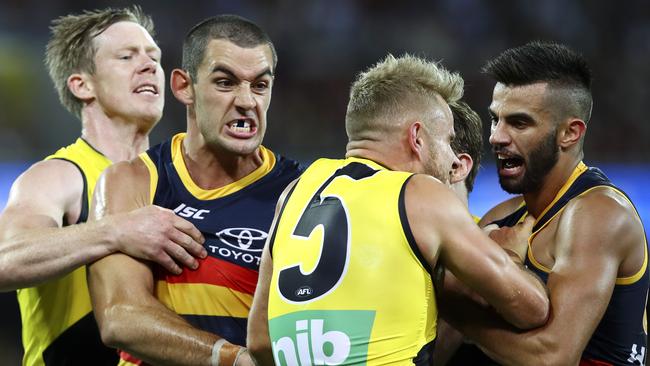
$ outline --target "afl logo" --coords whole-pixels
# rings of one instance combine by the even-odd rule
[[[295,291],[295,295],[298,297],[304,297],[309,296],[313,293],[313,289],[309,286],[302,286]]]
[[[222,243],[234,248],[250,252],[262,252],[268,234],[265,232],[257,229],[249,228],[228,228],[216,233],[216,235]]]

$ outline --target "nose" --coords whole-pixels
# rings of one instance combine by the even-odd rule
[[[507,146],[510,142],[510,137],[505,128],[505,123],[499,121],[492,124],[491,129],[491,133],[489,139],[489,143],[493,146]]]
[[[150,73],[154,74],[157,72],[158,62],[152,59],[152,58],[145,54],[142,58],[142,62],[139,68],[139,72],[142,73]]]
[[[248,83],[243,83],[238,87],[235,99],[235,106],[242,109],[247,110],[253,109],[255,106],[255,100],[252,94],[251,88]]]

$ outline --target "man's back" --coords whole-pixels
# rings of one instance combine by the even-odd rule
[[[416,247],[405,215],[403,188],[411,173],[389,171],[368,159],[349,158],[344,160],[319,159],[302,176],[286,201],[269,247],[274,263],[269,302],[269,328],[277,364],[338,363],[415,363],[427,361],[426,350],[435,337],[436,306],[429,269]]]

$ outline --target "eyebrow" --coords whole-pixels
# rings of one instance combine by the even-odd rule
[[[122,51],[137,52],[140,50],[140,46],[130,45],[129,46],[125,46],[118,49],[117,51],[120,52]],[[149,46],[144,47],[145,53],[152,52],[156,52],[162,54],[162,52],[160,48],[159,47]]]
[[[526,113],[520,112],[516,113],[514,113],[506,115],[505,118],[508,119],[518,119],[528,121],[535,121],[535,119],[530,115]],[[493,109],[488,108],[488,112],[491,118],[493,117],[497,117],[496,113],[491,110]]]
[[[224,66],[218,65],[212,69],[211,73],[221,72],[233,78],[238,79],[240,79],[231,70]],[[273,77],[273,73],[270,68],[266,68],[261,72],[254,77],[253,80],[256,80],[262,77],[262,76],[267,75],[271,77]]]

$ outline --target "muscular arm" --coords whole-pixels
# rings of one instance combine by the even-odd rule
[[[192,237],[192,229],[186,225],[177,230],[170,230],[166,227],[158,225],[158,220],[175,217],[172,212],[149,206],[136,211],[104,218],[98,221],[74,225],[80,216],[83,191],[83,179],[80,172],[71,162],[54,159],[35,164],[16,180],[12,187],[7,207],[0,217],[0,291],[8,291],[31,286],[59,277],[109,254],[120,251],[136,257],[155,261],[171,271],[180,272],[180,265],[195,267],[197,261],[191,256],[203,256],[200,235]],[[150,240],[158,237],[165,240]]]
[[[521,333],[499,321],[484,308],[463,308],[462,300],[449,307],[454,307],[451,320],[466,336],[475,340],[494,358],[505,364],[519,365],[526,364],[565,365],[578,363],[583,350],[603,315],[610,300],[617,276],[629,275],[642,267],[643,253],[643,232],[640,222],[632,214],[632,208],[625,202],[608,194],[593,192],[569,204],[560,217],[556,233],[552,239],[555,243],[555,261],[548,279],[548,284],[553,312],[548,322],[544,327]],[[625,268],[624,273],[620,273],[621,268]]]
[[[8,291],[31,286],[59,277],[81,266],[117,250],[116,237],[106,222],[98,222],[94,224],[63,226],[77,221],[81,210],[81,202],[83,191],[83,179],[78,169],[70,162],[55,159],[37,163],[20,176],[14,183],[11,189],[7,207],[0,217],[0,291]]]
[[[433,267],[440,260],[460,280],[481,296],[491,305],[510,323],[520,328],[530,328],[542,325],[547,319],[549,308],[549,302],[543,285],[535,278],[523,270],[522,266],[513,262],[507,253],[485,235],[475,224],[466,209],[450,190],[434,179],[426,176],[416,175],[408,183],[406,190],[406,210],[415,240],[424,256]]]
[[[195,365],[210,365],[213,344],[221,337],[214,334],[196,329],[179,316],[160,303],[154,295],[154,278],[149,264],[122,254],[114,254],[97,261],[89,267],[89,286],[95,314],[103,341],[110,346],[122,349],[151,364],[164,365],[190,364]],[[128,212],[146,206],[149,202],[149,174],[144,164],[137,160],[131,163],[122,163],[109,168],[98,185],[93,204],[93,217],[101,220],[104,216]],[[231,348],[236,350],[237,346],[227,343],[223,348]],[[183,226],[184,220],[176,223]]]

